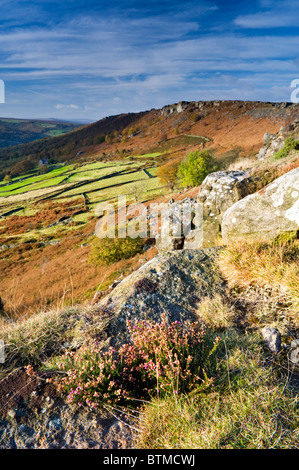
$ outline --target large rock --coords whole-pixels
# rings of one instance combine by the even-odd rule
[[[180,113],[182,112],[188,107],[189,103],[190,102],[181,101],[181,102],[171,105],[167,105],[162,108],[160,112],[161,115],[168,116],[174,113]]]
[[[170,234],[163,232],[165,231],[161,231],[156,237],[156,246],[159,252],[165,252],[175,250],[179,250],[183,249],[184,243],[184,236],[177,237],[169,235]]]
[[[284,146],[285,138],[281,133],[274,134],[266,133],[265,132],[263,142],[264,144],[259,151],[260,152],[256,155],[258,159],[262,160],[270,158]]]
[[[203,229],[204,245],[208,246],[213,244],[220,233],[223,215],[227,209],[239,200],[256,191],[256,179],[250,175],[250,171],[218,171],[208,175],[203,182],[199,190],[198,197],[198,202],[203,205]]]
[[[299,228],[299,168],[296,168],[277,179],[269,185],[261,190],[237,202],[224,213],[222,224],[222,233],[224,242],[226,243],[239,238],[244,238],[266,240],[272,240],[282,233],[296,233]]]
[[[134,435],[127,415],[114,409],[112,414],[107,410],[93,410],[86,408],[76,408],[65,402],[58,393],[54,385],[46,382],[50,375],[42,372],[32,375],[28,375],[25,368],[21,368],[14,371],[0,382],[0,449],[109,449],[132,448]]]
[[[185,323],[189,321],[196,321],[195,309],[199,302],[207,296],[212,297],[224,291],[223,279],[218,270],[216,261],[218,256],[219,248],[209,248],[201,250],[191,250],[171,251],[159,254],[154,258],[122,281],[108,296],[100,301],[98,305],[107,317],[109,322],[102,337],[103,345],[117,347],[129,341],[130,338],[126,323],[127,319],[135,322],[139,320],[156,321],[161,321],[161,316],[164,312],[169,321],[180,321]]]

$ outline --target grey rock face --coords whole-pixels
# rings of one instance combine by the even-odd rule
[[[130,337],[126,324],[127,319],[135,322],[139,320],[154,321],[161,321],[161,316],[164,312],[169,321],[191,322],[196,320],[194,309],[199,301],[206,296],[213,297],[218,293],[222,293],[224,288],[223,281],[216,263],[218,256],[219,248],[209,248],[201,250],[189,250],[171,251],[159,254],[125,279],[115,288],[111,294],[100,301],[99,305],[107,314],[110,321],[106,331],[105,345],[116,347],[129,341]]]
[[[268,347],[272,352],[276,354],[280,351],[281,347],[281,336],[279,332],[274,328],[268,327],[264,327],[262,331],[262,333],[264,340],[265,340]]]
[[[240,238],[247,238],[265,240],[272,240],[278,235],[284,232],[294,233],[298,231],[299,227],[299,168],[296,168],[277,179],[269,185],[261,190],[244,198],[236,203],[225,212],[222,222],[222,232],[224,243]]]
[[[291,363],[295,365],[299,363],[299,339],[297,339],[292,341],[290,346],[291,350],[290,355],[290,359]]]
[[[203,205],[203,231],[204,243],[207,245],[212,244],[217,236],[219,235],[223,216],[226,210],[239,200],[254,192],[256,187],[254,178],[250,176],[250,171],[218,171],[208,175],[203,182],[199,190],[198,197],[198,202]]]
[[[275,134],[265,133],[264,136],[264,144],[261,148],[259,152],[256,156],[258,159],[263,160],[271,157],[283,147],[285,140],[284,136],[279,133]]]
[[[0,449],[115,449],[132,447],[133,437],[131,427],[126,415],[116,410],[112,414],[104,410],[95,411],[83,408],[77,409],[67,403],[52,389],[46,384],[45,377],[41,376],[36,378],[28,377],[23,368],[16,370],[0,382],[0,401],[1,405],[0,418]],[[9,397],[4,396],[3,388]]]

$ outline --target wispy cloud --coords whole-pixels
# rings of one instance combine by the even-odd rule
[[[72,104],[56,104],[55,107],[57,109],[79,109],[79,106]]]
[[[277,5],[285,5],[284,13],[291,25],[294,20],[290,17],[294,9],[289,1],[260,0],[255,14],[249,13],[244,8],[225,11],[218,1],[153,1],[143,8],[134,0],[112,3],[104,0],[100,2],[77,0],[53,1],[0,0],[0,7],[5,10],[0,19],[0,77],[7,83],[7,103],[0,108],[0,113],[7,109],[6,115],[18,112],[47,116],[54,112],[63,117],[81,114],[82,118],[98,118],[110,114],[158,107],[182,99],[241,99],[287,100],[289,82],[299,74],[298,50],[299,36],[294,30],[272,31],[278,16]],[[21,16],[28,8],[32,16]],[[13,7],[18,11],[13,18]],[[271,13],[275,13],[270,24]]]
[[[234,23],[238,26],[245,28],[263,29],[274,28],[286,28],[291,26],[298,27],[298,1],[281,0],[277,1],[262,1],[260,5],[266,9],[255,13],[240,15],[235,19]]]

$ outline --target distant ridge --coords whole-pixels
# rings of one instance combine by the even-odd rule
[[[77,162],[93,159],[120,159],[128,155],[140,155],[150,153],[160,153],[167,154],[172,158],[182,157],[192,146],[186,139],[205,137],[214,151],[224,153],[235,148],[248,154],[258,152],[263,142],[263,137],[266,132],[277,133],[282,126],[288,125],[298,117],[299,104],[288,103],[232,100],[215,100],[211,101],[181,101],[174,104],[166,105],[159,109],[153,109],[136,113],[125,113],[105,117],[96,122],[75,124],[57,120],[23,121],[10,119],[12,128],[21,121],[28,126],[37,125],[41,129],[48,130],[43,139],[41,133],[23,144],[0,149],[0,173],[6,171],[15,164],[30,157],[33,162],[38,162],[42,157],[55,163],[68,161]],[[200,139],[193,147],[200,145]],[[0,126],[4,122],[0,120]]]
[[[0,148],[9,147],[35,141],[47,137],[55,137],[53,136],[64,134],[79,127],[79,124],[72,123],[65,121],[50,119],[30,119],[14,118],[0,117]]]

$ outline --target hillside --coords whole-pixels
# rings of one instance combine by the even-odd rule
[[[0,183],[0,338],[4,341],[5,361],[0,364],[0,448],[110,448],[175,449],[298,448],[299,320],[299,185],[299,104],[219,101],[181,103],[141,113],[113,116],[63,135],[1,151],[3,165],[9,155],[21,160],[30,149],[31,169]],[[99,203],[107,203],[118,212],[118,196],[126,196],[127,203],[140,202],[146,209],[146,222],[152,226],[151,203],[166,203],[169,215],[183,202],[192,215],[197,201],[203,206],[203,238],[194,249],[190,249],[190,233],[172,234],[162,243],[160,237],[100,239],[94,235],[102,216],[97,210]],[[206,150],[212,170],[196,185],[183,185],[177,174],[174,185],[163,182],[160,171],[167,163],[181,163],[195,149],[200,156]],[[136,213],[130,213],[126,228],[136,227]],[[50,159],[47,165],[37,164],[42,156]]]
[[[64,134],[73,130],[80,126],[82,124],[75,124],[62,121],[48,120],[30,120],[6,118],[0,118],[0,148],[4,148],[18,145],[49,137],[52,137]]]
[[[262,144],[263,136],[265,132],[275,133],[283,126],[292,122],[298,111],[298,105],[289,103],[275,103],[228,101],[200,101],[196,102],[184,102],[139,113],[133,113],[110,116],[64,135],[49,139],[44,139],[35,142],[0,150],[0,169],[10,167],[18,161],[26,159],[29,155],[32,160],[37,162],[41,158],[51,159],[56,162],[73,161],[83,161],[92,158],[116,159],[121,155],[137,155],[157,152],[172,153],[172,158],[181,157],[192,142],[196,146],[196,138],[203,137],[208,140],[208,146],[213,147],[218,154],[222,155],[228,152],[243,153],[252,153],[258,151]]]
[[[96,221],[95,208],[101,201],[115,204],[119,195],[126,195],[128,202],[135,199],[148,205],[153,202],[166,202],[172,197],[179,199],[184,196],[178,194],[180,188],[171,189],[157,177],[158,168],[167,162],[180,161],[190,152],[204,147],[213,149],[218,169],[256,167],[257,175],[261,180],[260,185],[266,184],[278,174],[282,174],[290,163],[290,157],[263,165],[255,156],[262,146],[265,131],[275,133],[294,119],[298,105],[239,102],[199,102],[195,103],[183,103],[148,112],[110,117],[62,136],[20,146],[34,148],[43,145],[48,149],[60,143],[62,147],[74,141],[78,142],[74,150],[85,152],[68,160],[57,149],[59,162],[50,164],[46,169],[33,164],[33,169],[12,178],[10,183],[4,182],[0,183],[0,228],[1,296],[6,305],[6,311],[16,317],[48,305],[57,305],[62,298],[67,302],[80,302],[92,299],[99,288],[103,291],[122,275],[138,266],[138,255],[132,260],[123,260],[108,267],[96,266],[88,261]],[[110,137],[100,144],[84,147],[82,139],[96,139],[105,134]],[[197,196],[199,188],[191,188],[183,195],[192,197]],[[155,254],[156,247],[152,247],[142,256],[148,259]],[[71,278],[72,290],[67,285]],[[261,178],[262,172],[270,176]],[[40,158],[42,154],[37,153],[36,158]]]
[[[41,158],[46,158],[58,162],[72,159],[77,156],[78,151],[82,153],[86,146],[91,147],[96,151],[95,145],[105,141],[105,136],[113,132],[118,134],[125,126],[132,125],[140,118],[140,114],[133,115],[130,114],[126,115],[122,115],[104,119],[94,124],[82,126],[78,130],[72,131],[63,135],[59,135],[54,138],[46,138],[32,142],[7,148],[0,150],[0,164],[2,168],[10,167],[17,162],[26,159],[30,154],[30,159],[36,162]],[[79,126],[72,125],[72,130]]]

